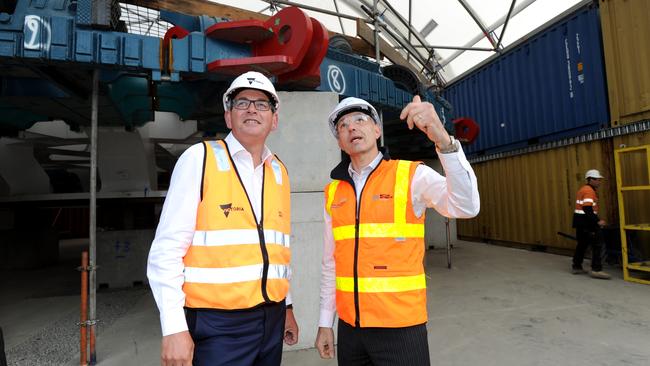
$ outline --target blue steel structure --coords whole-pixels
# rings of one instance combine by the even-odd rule
[[[161,19],[190,32],[185,38],[171,39],[166,46],[161,38],[127,33],[125,27],[119,23],[119,3],[114,0],[18,0],[14,8],[0,7],[0,135],[11,135],[28,128],[38,121],[62,119],[74,129],[89,124],[92,69],[101,69],[99,116],[99,125],[125,126],[129,130],[154,119],[154,111],[176,112],[182,119],[197,119],[207,135],[226,130],[220,98],[233,75],[208,72],[207,65],[214,60],[243,58],[251,55],[251,46],[208,37],[205,32],[209,27],[227,19],[204,16],[197,17],[166,11],[159,12]],[[386,129],[396,141],[410,141],[415,134],[396,121],[399,112],[412,98],[411,90],[405,90],[402,84],[383,76],[377,63],[357,55],[347,54],[330,49],[320,65],[321,83],[317,90],[338,92],[342,96],[354,96],[366,99],[384,111]],[[443,99],[427,92],[425,98],[433,103],[451,131],[450,105]],[[277,87],[281,90],[300,90],[305,88],[288,83]],[[429,141],[422,141],[423,147],[431,151]]]
[[[423,98],[433,104],[441,120],[448,131],[453,132],[452,107],[445,99],[430,92],[419,90],[411,90],[407,87],[400,88],[395,84],[414,84],[414,80],[392,80],[382,75],[378,65],[374,61],[370,61],[360,56],[341,52],[333,49],[329,49],[326,57],[321,64],[321,84],[317,90],[338,92],[342,97],[354,96],[367,100],[383,112],[384,124],[384,133],[386,140],[386,144],[395,155],[402,158],[421,159],[435,156],[434,146],[423,134],[408,130],[405,123],[399,119],[399,114],[404,106],[412,101],[414,93],[421,93]]]
[[[476,155],[497,153],[596,131],[608,125],[609,119],[607,92],[599,14],[597,5],[590,4],[573,10],[549,26],[523,41],[508,48],[502,55],[496,56],[448,87],[443,94],[453,105],[455,117],[471,117],[480,125],[480,133],[476,141],[465,149],[469,154]]]

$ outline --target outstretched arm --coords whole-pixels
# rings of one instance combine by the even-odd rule
[[[442,216],[460,218],[468,218],[476,216],[480,209],[480,201],[476,176],[465,156],[459,143],[451,138],[440,121],[434,107],[431,103],[421,101],[418,95],[402,110],[400,118],[405,119],[410,129],[416,127],[428,136],[430,141],[434,142],[438,150],[438,156],[445,172],[445,176],[424,165],[420,165],[416,170],[411,187],[413,207],[416,215],[421,217],[426,207],[435,208]]]

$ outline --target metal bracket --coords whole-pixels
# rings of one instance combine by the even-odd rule
[[[97,271],[96,270],[101,267],[97,265],[89,265],[85,267],[81,266],[76,267],[76,270],[81,271],[79,272],[85,271],[89,272],[93,271]]]
[[[87,320],[84,322],[77,322],[76,325],[80,327],[84,327],[93,326],[100,322],[100,320],[96,319],[94,320]]]

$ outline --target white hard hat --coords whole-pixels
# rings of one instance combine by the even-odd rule
[[[601,175],[599,171],[595,169],[590,169],[592,170],[588,170],[585,174],[585,179],[591,178],[600,179],[604,178],[605,177]]]
[[[375,108],[369,103],[363,99],[352,97],[348,97],[340,102],[332,111],[329,115],[328,122],[330,129],[334,137],[338,138],[338,133],[336,129],[336,124],[341,116],[354,111],[359,111],[370,115],[378,126],[382,128],[381,122],[378,114]]]
[[[228,110],[231,99],[238,90],[243,89],[256,89],[267,93],[273,100],[273,105],[276,110],[279,108],[279,99],[273,84],[268,78],[259,72],[249,71],[235,78],[223,96],[223,102],[224,110]]]

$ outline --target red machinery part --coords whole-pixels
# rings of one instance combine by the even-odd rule
[[[467,117],[462,117],[454,120],[453,121],[455,132],[455,137],[462,142],[468,143],[472,143],[477,138],[479,134],[480,128],[476,121],[471,118]]]
[[[279,76],[279,83],[284,84],[290,82],[294,82],[306,87],[314,88],[320,85],[320,65],[327,52],[328,47],[329,37],[327,28],[314,18],[310,18],[312,23],[313,31],[312,41],[309,44],[309,48],[299,67],[291,72],[285,73]]]
[[[213,25],[205,30],[205,35],[208,37],[238,43],[253,43],[263,41],[272,37],[274,32],[266,26],[264,21],[252,19],[250,20],[245,20],[229,22],[221,22]]]
[[[167,31],[164,36],[163,41],[166,46],[170,43],[171,39],[181,39],[187,36],[190,32],[183,28],[179,26],[174,26],[167,30]]]
[[[207,29],[205,33],[208,37],[251,44],[252,56],[241,58],[216,60],[207,64],[208,70],[228,74],[236,74],[253,69],[265,71],[270,74],[279,75],[287,73],[297,69],[301,66],[313,40],[314,30],[313,22],[303,11],[296,7],[287,7],[263,23],[263,28],[272,32],[272,37],[266,38],[259,21],[253,21],[249,20],[219,23]],[[320,60],[312,60],[309,56],[307,68],[311,74],[314,62],[320,64]],[[318,34],[322,29],[317,29]],[[315,55],[321,54],[317,51]],[[325,44],[325,53],[327,45]]]
[[[171,49],[171,39],[181,39],[185,37],[191,33],[183,28],[179,26],[174,26],[167,30],[164,36],[162,45],[160,65],[162,70],[171,71],[170,69],[172,64],[173,56]],[[168,65],[163,64],[168,61]]]

